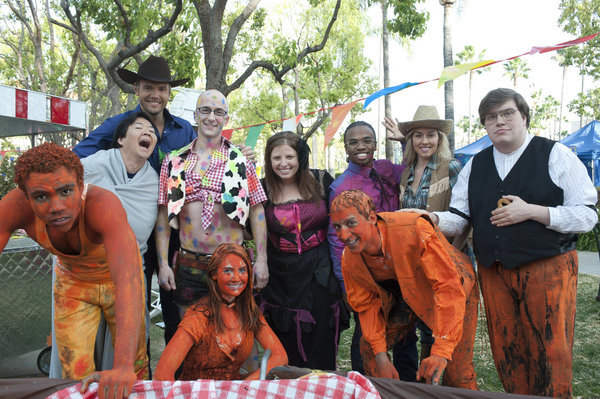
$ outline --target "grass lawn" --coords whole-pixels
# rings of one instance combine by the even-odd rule
[[[579,276],[574,349],[573,382],[573,392],[576,397],[587,398],[595,398],[600,397],[600,302],[596,302],[595,299],[600,281],[600,278],[583,274]],[[503,392],[493,361],[485,322],[483,308],[480,308],[479,317],[479,324],[475,342],[474,359],[479,388],[484,391],[490,391]],[[353,327],[342,332],[338,353],[338,369],[347,371],[351,369],[350,358],[350,345]],[[151,363],[154,370],[164,347],[163,330],[153,324],[151,328],[151,348],[152,358]]]

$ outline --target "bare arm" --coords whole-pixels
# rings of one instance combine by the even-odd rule
[[[287,364],[288,362],[288,358],[284,348],[279,340],[267,323],[262,314],[261,313],[260,318],[262,327],[256,336],[256,338],[260,344],[265,350],[270,349],[272,353],[267,362],[267,373],[272,369]],[[247,380],[257,380],[260,375],[260,370],[256,370],[245,378]]]
[[[168,220],[167,207],[164,205],[159,205],[157,221],[155,227],[155,238],[159,268],[158,277],[160,286],[164,289],[168,291],[176,289],[175,281],[173,272],[168,263],[168,253],[171,230]]]
[[[140,254],[135,236],[128,223],[126,214],[118,198],[108,191],[92,186],[88,192],[88,198],[85,211],[87,228],[97,235],[105,247],[110,274],[115,286],[116,295],[115,304],[116,329],[115,350],[113,369],[100,372],[100,395],[104,396],[105,389],[108,389],[108,398],[121,398],[129,394],[136,379],[133,367],[138,344],[138,339],[144,311],[144,295],[142,279],[142,267]]]
[[[171,381],[175,380],[174,374],[181,364],[194,344],[193,338],[182,328],[178,328],[175,334],[170,341],[160,357],[160,358],[152,380]]]
[[[256,246],[256,261],[254,267],[254,272],[256,279],[254,287],[258,289],[264,288],[267,285],[269,277],[266,249],[267,231],[264,210],[262,203],[258,203],[250,208],[250,222]]]
[[[21,189],[13,189],[0,200],[0,219],[3,223],[0,223],[0,252],[4,249],[12,233],[18,229],[26,229],[31,238],[35,239],[33,226],[34,222],[34,215],[29,205],[28,198]]]

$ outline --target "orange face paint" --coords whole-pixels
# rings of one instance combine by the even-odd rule
[[[374,213],[367,219],[361,215],[355,207],[341,207],[331,212],[331,223],[338,237],[346,246],[351,252],[357,254],[363,252],[373,255],[377,254],[381,247],[381,240],[376,226]]]
[[[30,205],[35,215],[47,225],[49,230],[65,233],[69,231],[75,226],[79,216],[82,202],[81,196],[82,192],[82,188],[78,184],[76,173],[63,167],[49,173],[31,173],[25,183],[25,187],[29,200]]]
[[[237,255],[233,254],[226,254],[216,273],[216,274],[211,277],[216,281],[222,298],[226,301],[231,302],[245,290],[248,280],[248,269],[243,259]]]

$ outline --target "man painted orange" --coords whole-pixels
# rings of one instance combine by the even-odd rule
[[[55,325],[59,355],[63,368],[63,378],[80,379],[94,372],[93,347],[102,309],[115,340],[114,369],[98,372],[95,378],[100,382],[100,398],[120,398],[129,394],[136,378],[143,379],[148,375],[148,361],[145,350],[143,310],[144,296],[143,290],[141,260],[136,240],[119,200],[115,195],[99,187],[83,185],[83,168],[75,153],[54,144],[43,144],[22,154],[15,167],[15,180],[19,188],[13,190],[0,200],[0,249],[4,248],[14,229],[24,229],[32,239],[59,258],[55,269],[57,277],[54,289],[55,305]]]
[[[452,247],[427,217],[413,213],[375,213],[372,199],[359,190],[344,191],[333,202],[331,208],[331,221],[337,235],[346,246],[342,256],[342,271],[346,285],[349,304],[358,312],[363,330],[361,352],[367,374],[376,377],[399,378],[386,352],[396,343],[401,341],[419,317],[432,329],[435,340],[430,356],[422,360],[417,375],[418,380],[423,378],[428,382],[438,382],[442,372],[445,368],[444,384],[462,388],[477,389],[472,359],[473,347],[477,318],[478,289],[472,265],[467,257]]]
[[[282,345],[263,317],[252,296],[251,261],[244,248],[236,244],[222,244],[214,251],[208,266],[207,275],[208,295],[193,304],[186,313],[177,331],[161,356],[154,376],[155,380],[173,380],[175,371],[183,363],[182,380],[210,379],[227,380],[242,379],[258,379],[260,369],[246,376],[240,375],[240,367],[250,354],[255,338],[265,350],[269,349],[273,352],[267,363],[268,370],[287,363],[287,356]]]

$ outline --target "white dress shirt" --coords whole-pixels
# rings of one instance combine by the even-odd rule
[[[561,233],[583,233],[591,230],[597,222],[597,213],[587,205],[595,206],[597,199],[597,192],[588,175],[585,166],[570,149],[560,143],[556,143],[550,153],[548,165],[550,178],[564,193],[564,204],[556,207],[548,207],[550,219],[550,224],[546,227]],[[455,209],[470,217],[468,190],[468,185],[472,164],[472,158],[467,163],[460,173],[457,182],[453,188],[450,207]],[[528,133],[525,140],[520,148],[510,154],[503,154],[494,147],[493,154],[495,165],[499,176],[503,181],[525,150],[533,136]],[[447,211],[434,213],[439,217],[439,228],[446,236],[455,236],[464,230],[469,221],[458,215]]]

